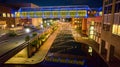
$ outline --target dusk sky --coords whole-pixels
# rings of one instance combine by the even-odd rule
[[[72,5],[87,5],[92,8],[93,7],[101,7],[102,5],[102,0],[0,0],[1,3],[24,3],[28,2],[31,3],[29,2],[36,4],[40,6],[59,6]]]

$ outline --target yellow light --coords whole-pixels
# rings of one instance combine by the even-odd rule
[[[14,27],[14,25],[11,25],[11,27]]]
[[[14,17],[13,13],[12,15],[11,13],[11,17]]]
[[[94,31],[90,31],[90,34],[94,34]]]
[[[3,13],[3,17],[6,17],[6,13]]]
[[[90,14],[90,11],[88,11],[88,14]]]
[[[94,30],[94,27],[92,26],[91,25],[90,30]]]
[[[94,25],[94,21],[93,22],[92,20],[91,25]]]
[[[10,17],[10,13],[7,13],[7,17]]]
[[[93,35],[90,35],[90,38],[93,39]]]
[[[99,12],[99,15],[102,16],[102,12],[103,11]]]

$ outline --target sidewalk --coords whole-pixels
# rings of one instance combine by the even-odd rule
[[[35,54],[35,55],[30,58],[16,58],[14,57],[7,61],[6,64],[35,64],[43,61],[51,46],[53,42],[56,37],[58,32],[59,32],[59,29],[57,29],[47,40],[40,48],[38,52],[36,53]]]
[[[93,40],[88,38],[89,37],[84,37],[78,33],[78,32],[73,29],[72,28],[72,32],[74,37],[76,41],[90,45],[98,54],[99,52],[99,44]],[[103,56],[99,54],[104,60],[108,65],[110,67],[120,67],[120,60],[116,58],[117,57],[112,58],[112,62],[108,62],[105,60],[105,56],[104,58]]]

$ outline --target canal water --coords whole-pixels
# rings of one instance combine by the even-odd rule
[[[65,33],[66,31],[65,32],[63,30],[62,33],[59,33],[53,43],[48,53],[43,61],[37,64],[21,64],[23,65],[19,64],[5,64],[1,66],[0,67],[108,67],[106,63],[104,61],[99,55],[93,48],[86,44],[80,43],[75,41],[71,33]],[[67,31],[67,32],[71,32],[69,31]]]

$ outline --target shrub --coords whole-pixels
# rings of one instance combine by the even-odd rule
[[[34,37],[38,34],[35,32],[31,35]]]
[[[30,36],[29,35],[25,37],[25,41],[29,41],[30,40]]]
[[[14,31],[11,31],[7,34],[11,37],[13,37],[17,35]]]

